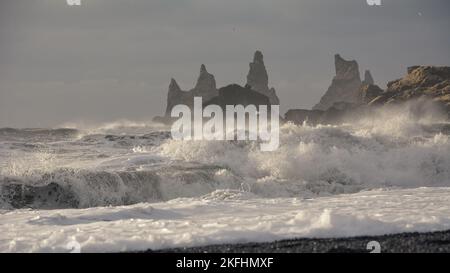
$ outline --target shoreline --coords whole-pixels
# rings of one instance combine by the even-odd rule
[[[367,244],[372,241],[379,242],[381,249],[381,253],[450,253],[450,230],[445,231],[418,233],[419,232],[394,234],[377,236],[366,236],[343,238],[299,238],[276,241],[272,242],[258,243],[225,244],[194,247],[163,249],[155,251],[150,250],[142,251],[145,253],[239,253],[368,253]]]

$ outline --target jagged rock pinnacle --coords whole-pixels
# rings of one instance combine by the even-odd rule
[[[263,57],[263,56],[262,52],[258,50],[258,51],[255,52],[254,55],[253,63],[257,63],[264,64]]]
[[[360,76],[358,63],[354,60],[348,61],[344,59],[338,54],[336,54],[335,57],[335,66],[336,74],[335,79],[339,79],[337,80],[344,79],[346,80],[351,79],[359,79],[360,81]]]
[[[178,102],[179,98],[183,96],[183,92],[174,78],[171,78],[171,79],[168,90],[167,99],[167,103],[165,115],[166,117],[170,116],[170,113],[172,109]]]
[[[374,84],[374,80],[371,74],[370,70],[365,70],[365,72],[363,84],[373,85]]]
[[[202,97],[203,101],[206,102],[211,100],[219,95],[219,91],[216,87],[215,77],[207,71],[206,66],[202,63],[195,87],[187,91],[182,90],[173,77],[170,82],[167,99],[167,105],[165,115],[163,118],[166,120],[170,120],[171,109],[176,105],[183,104],[193,108],[193,97]],[[246,90],[246,94],[237,97],[251,96],[250,98],[255,99],[259,96],[268,100],[269,100],[271,105],[279,105],[279,100],[274,89],[268,87],[268,77],[261,51],[255,51],[253,61],[250,65],[250,70],[247,79],[247,84],[245,88],[231,88],[234,90]],[[254,96],[248,94],[252,93],[261,93]],[[264,99],[259,102],[265,102],[262,104],[267,104]]]
[[[174,78],[171,78],[171,80],[169,86],[169,93],[172,92],[177,91],[181,91],[181,89],[178,84]]]
[[[202,64],[200,69],[200,73],[207,73],[206,66],[203,64]]]
[[[268,97],[269,97],[270,103],[274,105],[279,105],[279,100],[276,94],[274,89],[270,89],[268,85],[268,74],[263,59],[263,55],[261,51],[256,51],[254,54],[253,62],[250,63],[250,68],[249,72],[247,76],[247,86],[251,87],[251,89],[260,93]]]
[[[200,74],[198,78],[197,82],[194,88],[195,92],[194,90],[195,95],[203,95],[209,92],[217,90],[216,89],[216,83],[214,75],[210,74],[206,69],[206,65],[202,64],[200,70]]]
[[[342,102],[355,103],[360,100],[359,91],[362,83],[360,77],[359,68],[358,63],[354,60],[348,61],[344,59],[338,54],[333,57],[335,57],[335,63],[336,75],[333,79],[332,83],[325,94],[321,99],[320,102],[313,107],[314,110],[326,110],[333,106],[335,103]]]

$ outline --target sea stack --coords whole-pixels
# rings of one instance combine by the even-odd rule
[[[325,94],[321,99],[320,102],[313,107],[314,110],[322,110],[324,111],[328,109],[338,102],[357,103],[360,99],[359,90],[362,84],[360,77],[359,68],[358,63],[354,60],[350,61],[344,60],[339,54],[335,54],[335,64],[336,76],[333,78],[332,83]]]
[[[200,68],[200,72],[194,88],[188,91],[183,91],[178,84],[175,79],[172,78],[168,88],[167,103],[165,114],[163,117],[155,117],[154,121],[165,123],[171,122],[171,112],[173,107],[180,104],[186,105],[192,109],[194,100],[194,97],[202,97],[202,101],[208,104],[215,103],[219,105],[224,105],[224,101],[231,104],[244,104],[279,105],[279,101],[274,88],[269,88],[268,83],[268,74],[263,59],[263,55],[260,51],[256,51],[253,60],[250,64],[250,70],[247,76],[247,84],[243,87],[233,84],[221,88],[220,95],[216,83],[215,77],[207,71],[206,67],[203,63]]]
[[[366,70],[365,73],[364,77],[363,84],[368,85],[372,85],[374,84],[374,80],[371,74],[370,70]]]
[[[206,101],[218,95],[218,91],[216,85],[215,77],[207,71],[206,67],[203,63],[200,68],[200,72],[196,83],[194,88],[188,91],[183,91],[179,86],[175,79],[172,78],[169,86],[167,100],[167,104],[165,114],[165,118],[169,118],[171,113],[172,108],[176,105],[183,104],[192,107],[193,105],[193,97],[202,97]]]
[[[250,63],[250,68],[249,72],[247,76],[247,82],[246,86],[250,87],[251,89],[268,97],[271,104],[274,105],[279,105],[279,99],[276,94],[275,88],[269,88],[268,83],[269,82],[268,75],[264,62],[263,55],[261,51],[256,51],[254,54],[253,62]]]
[[[174,78],[172,78],[168,89],[167,104],[166,109],[165,116],[170,116],[171,109],[176,105],[183,95],[183,91],[180,88],[178,84]]]
[[[217,95],[217,91],[215,77],[206,70],[206,65],[202,64],[200,69],[200,73],[195,86],[193,90],[194,96],[201,97],[205,100],[207,100]]]

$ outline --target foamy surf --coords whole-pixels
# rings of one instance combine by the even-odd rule
[[[2,145],[0,161],[0,198],[3,208],[80,208],[111,205],[127,205],[142,202],[165,201],[182,197],[197,197],[221,189],[243,190],[261,197],[273,198],[284,197],[313,197],[356,192],[367,189],[397,187],[450,186],[450,146],[447,124],[422,124],[394,119],[390,122],[335,126],[298,126],[286,123],[280,130],[280,148],[272,153],[262,152],[254,142],[236,141],[178,141],[170,139],[168,131],[156,131],[143,134],[128,134],[124,130],[121,135],[101,134],[84,134],[82,130],[3,130],[1,137]]]
[[[388,121],[382,117],[339,126],[317,126],[285,124],[280,127],[280,148],[272,152],[262,152],[257,143],[249,141],[173,141],[168,131],[145,124],[133,124],[129,128],[119,122],[89,130],[83,127],[68,129],[0,129],[0,201],[2,233],[0,237],[0,252],[65,252],[68,241],[75,240],[81,244],[83,251],[123,251],[206,245],[218,243],[258,242],[297,237],[327,237],[369,235],[415,231],[430,231],[450,229],[449,211],[450,159],[449,124],[428,121],[413,121],[406,116],[398,115]]]
[[[366,235],[378,235],[404,232],[450,230],[450,190],[446,188],[415,188],[417,189],[363,191],[359,193],[309,199],[293,198],[266,199],[240,192],[218,191],[204,197],[175,199],[167,202],[149,204],[144,203],[128,206],[102,207],[82,209],[48,210],[27,210],[1,211],[1,229],[0,252],[69,252],[71,242],[78,242],[82,252],[111,252],[144,250],[151,249],[155,250],[179,247],[201,246],[226,243],[265,242],[284,239],[303,237],[326,238]]]

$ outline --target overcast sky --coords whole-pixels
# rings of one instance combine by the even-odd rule
[[[371,70],[377,84],[384,87],[388,81],[401,77],[410,65],[450,65],[450,0],[382,0],[382,7],[369,7],[365,0],[96,0],[82,0],[81,7],[69,7],[64,0],[0,0],[0,127],[53,127],[69,122],[102,122],[123,119],[144,121],[164,112],[168,85],[171,77],[175,78],[184,90],[192,88],[197,78],[201,63],[205,64],[209,72],[215,75],[219,87],[232,83],[244,84],[249,64],[257,48],[263,52],[271,86],[275,87],[280,98],[282,111],[292,108],[311,108],[320,98],[329,86],[334,75],[333,54],[340,53],[345,59],[357,59],[362,74],[366,68]]]

